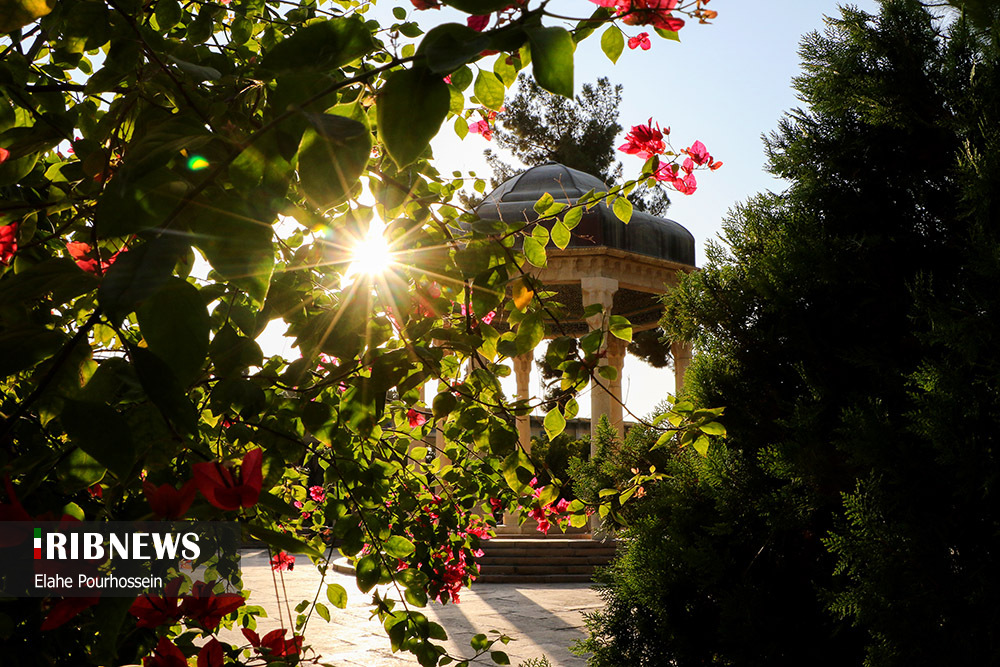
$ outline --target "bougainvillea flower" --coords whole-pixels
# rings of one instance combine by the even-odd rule
[[[260,654],[270,658],[277,658],[298,655],[302,647],[303,637],[294,635],[289,639],[285,639],[286,629],[273,630],[260,638],[257,633],[252,630],[244,628],[242,632],[249,642]]]
[[[284,551],[281,551],[270,559],[271,569],[274,571],[291,571],[294,569],[295,557]]]
[[[143,658],[143,667],[188,667],[186,658],[181,650],[166,637],[160,637],[153,655]]]
[[[0,264],[7,265],[13,258],[18,248],[17,242],[18,222],[14,222],[0,227]]]
[[[700,166],[712,161],[712,157],[708,152],[704,144],[700,141],[696,141],[688,148],[684,152],[688,154],[695,163]]]
[[[223,649],[221,644],[217,639],[213,638],[204,645],[199,652],[197,658],[197,667],[223,667],[224,661]]]
[[[469,129],[470,133],[479,134],[488,141],[492,139],[493,132],[492,128],[487,120],[483,119],[470,124]]]
[[[412,408],[410,408],[407,412],[408,423],[411,428],[417,428],[425,424],[428,418],[423,414]]]
[[[221,619],[240,608],[245,602],[245,598],[238,594],[234,593],[212,594],[213,584],[198,581],[194,584],[191,596],[185,598],[181,606],[182,613],[206,629],[213,631],[220,625]]]
[[[651,118],[647,124],[634,126],[626,136],[626,142],[617,149],[628,154],[633,154],[645,160],[650,158],[654,155],[663,153],[666,148],[663,138],[663,133],[658,124],[654,124]]]
[[[262,450],[258,448],[247,453],[242,461],[238,482],[229,468],[218,462],[203,462],[192,466],[193,480],[197,488],[208,501],[217,508],[228,511],[250,507],[257,503],[263,482],[262,471]]]
[[[54,629],[63,625],[84,610],[95,605],[99,602],[99,597],[90,597],[68,598],[60,600],[51,607],[47,615],[40,628],[43,631]]]
[[[436,9],[440,9],[440,3],[436,0],[411,0],[411,2],[417,10]]]
[[[67,242],[66,245],[68,253],[75,261],[78,267],[84,271],[98,276],[103,275],[106,270],[115,262],[120,254],[127,251],[128,247],[123,247],[112,255],[106,260],[101,260],[94,252],[90,244],[79,242]]]
[[[0,164],[6,161],[9,157],[10,153],[8,149],[0,147]]]
[[[629,38],[628,43],[629,48],[633,50],[640,48],[643,50],[649,50],[651,47],[651,42],[649,38],[649,34],[647,32],[643,32],[633,37]]]
[[[165,624],[173,625],[183,614],[181,607],[181,598],[176,595],[182,582],[182,578],[176,578],[165,587],[165,597],[145,595],[137,597],[130,608],[129,613],[137,618],[137,627],[154,629]]]
[[[326,493],[325,489],[321,486],[312,486],[308,488],[309,497],[314,501],[318,503],[323,503],[326,499]]]
[[[477,32],[482,32],[487,26],[490,19],[490,15],[474,15],[467,17],[467,26]]]
[[[180,519],[185,515],[193,500],[197,490],[193,480],[189,480],[179,491],[172,484],[163,484],[158,487],[147,481],[143,482],[143,490],[152,511],[156,516],[170,520]]]

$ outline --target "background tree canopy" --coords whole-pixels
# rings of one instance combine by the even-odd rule
[[[687,395],[697,404],[726,406],[727,441],[714,444],[705,460],[682,453],[662,465],[669,478],[654,491],[630,538],[628,550],[607,577],[608,611],[592,619],[593,665],[842,665],[985,664],[997,661],[999,579],[993,563],[998,552],[997,476],[998,372],[998,233],[1000,66],[996,9],[980,4],[974,25],[954,12],[937,19],[917,1],[886,0],[875,17],[846,7],[824,32],[808,35],[802,43],[803,74],[794,81],[805,106],[789,113],[766,142],[771,172],[790,182],[785,192],[760,195],[737,207],[726,221],[723,241],[710,246],[708,264],[669,295],[663,325],[670,335],[695,341],[700,352],[688,374]]]

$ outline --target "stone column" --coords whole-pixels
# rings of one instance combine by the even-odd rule
[[[618,283],[616,279],[600,277],[585,277],[581,280],[582,300],[584,308],[592,304],[601,304],[604,312],[587,318],[587,322],[591,331],[602,329],[606,320],[610,317],[613,303],[613,297],[618,288]],[[596,382],[591,381],[591,454],[596,453],[597,431],[598,421],[602,415],[608,415],[609,419],[613,420],[611,394]],[[599,362],[600,366],[608,365],[609,360],[606,354]],[[608,381],[601,378],[599,382],[607,387]]]
[[[691,361],[692,355],[692,346],[687,343],[675,342],[671,344],[671,353],[674,359],[675,381],[675,395],[679,395],[683,387],[684,376]]]
[[[529,399],[530,393],[530,384],[531,368],[534,360],[533,351],[514,357],[514,370],[516,378],[517,390],[516,398],[520,401]],[[530,414],[515,417],[516,421],[519,442],[526,452],[531,453],[531,439]]]
[[[620,439],[624,437],[624,427],[622,397],[622,377],[624,361],[626,350],[626,342],[610,335],[607,347],[607,364],[616,369],[617,375],[615,379],[610,381],[605,381],[608,385],[611,393],[609,419],[612,425],[617,431]]]

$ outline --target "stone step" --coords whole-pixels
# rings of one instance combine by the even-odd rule
[[[482,574],[473,583],[473,587],[483,584],[543,584],[566,583],[592,583],[592,574],[554,574],[534,575],[512,574]]]
[[[599,549],[577,550],[562,549],[542,550],[526,550],[513,548],[497,549],[487,545],[482,548],[486,557],[494,559],[517,558],[551,559],[556,558],[589,558],[610,559],[616,554],[615,549]]]
[[[541,559],[536,557],[516,556],[508,556],[500,557],[488,554],[476,560],[484,568],[503,565],[533,565],[544,564],[554,566],[584,565],[593,566],[605,565],[610,561],[610,557],[599,556],[553,557]]]
[[[483,567],[481,573],[492,575],[546,575],[569,574],[592,574],[594,566],[585,564],[554,566],[541,564],[527,565],[508,565],[493,565],[488,568]]]

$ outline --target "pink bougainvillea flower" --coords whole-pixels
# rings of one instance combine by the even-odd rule
[[[407,411],[407,417],[410,428],[417,428],[423,425],[427,422],[427,417],[422,413],[412,408]]]
[[[477,32],[481,32],[486,28],[489,23],[490,17],[489,15],[472,15],[467,17],[467,26]]]
[[[245,628],[241,631],[253,647],[261,654],[268,658],[278,658],[298,655],[301,651],[303,640],[302,636],[293,635],[291,639],[285,639],[286,629],[278,629],[265,634],[262,639],[255,631]]]
[[[294,569],[295,557],[284,551],[281,551],[270,559],[271,569],[274,571],[291,571]]]
[[[484,324],[490,324],[496,316],[496,311],[491,311],[481,318],[481,320]]]
[[[153,655],[149,656],[143,658],[143,667],[187,667],[187,661],[182,651],[166,637],[160,637]]]
[[[308,490],[310,498],[314,501],[318,503],[323,503],[326,499],[326,493],[325,489],[321,486],[310,486]]]
[[[633,37],[629,38],[628,43],[629,48],[633,50],[640,47],[643,50],[649,50],[651,47],[651,42],[649,38],[649,34],[647,32],[643,32]]]
[[[9,150],[5,148],[0,147],[0,164],[4,163],[9,158],[10,154]]]
[[[156,516],[170,520],[180,519],[185,515],[193,500],[197,490],[193,480],[190,480],[179,490],[170,484],[163,484],[158,487],[147,481],[143,482],[143,490],[152,511]]]
[[[193,585],[191,596],[185,597],[181,607],[182,613],[206,629],[213,631],[220,625],[222,618],[242,607],[245,602],[245,597],[235,593],[212,594],[213,584],[199,581]]]
[[[14,222],[0,227],[0,264],[6,265],[10,263],[18,249],[17,240],[18,222]]]
[[[443,81],[447,84],[451,84],[452,82],[452,80],[451,75],[445,75],[447,76],[443,77]]]
[[[58,601],[51,607],[45,619],[41,625],[40,630],[45,631],[54,629],[63,625],[84,610],[97,604],[100,599],[96,597],[66,598]]]
[[[700,141],[695,141],[689,148],[684,150],[698,166],[704,165],[713,161],[704,144]]]
[[[663,153],[666,148],[663,138],[663,133],[658,124],[654,124],[651,118],[647,124],[634,126],[626,136],[626,141],[618,150],[629,154],[633,154],[645,160],[650,159],[653,155]]]
[[[258,448],[246,453],[240,468],[239,481],[235,479],[231,469],[218,462],[206,462],[195,464],[192,468],[195,483],[198,489],[211,504],[220,509],[230,511],[255,505],[259,497],[263,481],[262,472],[262,450]]]
[[[436,9],[440,9],[440,3],[436,0],[411,0],[411,2],[417,10]]]
[[[217,639],[213,638],[204,645],[199,652],[197,658],[197,667],[223,667],[224,663],[224,657],[222,645]]]
[[[492,139],[493,132],[492,128],[487,120],[483,119],[469,124],[469,131],[475,134],[479,134],[488,141]]]

